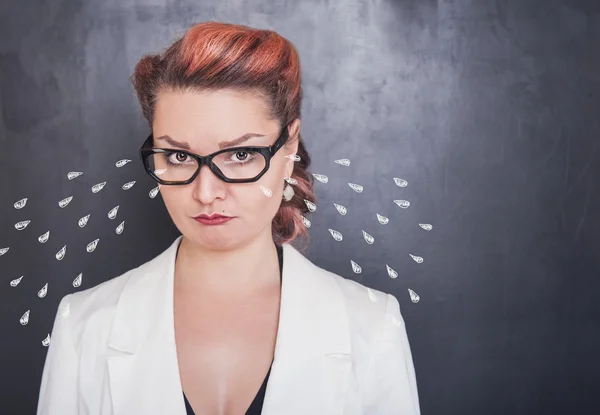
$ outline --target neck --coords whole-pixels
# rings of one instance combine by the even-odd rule
[[[176,260],[175,271],[175,278],[179,287],[188,293],[199,293],[220,296],[247,296],[279,284],[280,274],[276,247],[271,235],[271,229],[261,235],[247,243],[228,250],[214,250],[197,244],[184,236],[181,241]]]

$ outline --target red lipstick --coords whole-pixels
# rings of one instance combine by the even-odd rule
[[[233,219],[235,217],[231,217],[218,214],[212,214],[210,215],[202,214],[194,218],[197,222],[207,225],[216,225],[223,224]]]

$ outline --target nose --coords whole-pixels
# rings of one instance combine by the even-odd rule
[[[197,176],[191,184],[193,187],[193,197],[202,203],[208,205],[212,203],[217,198],[223,198],[225,194],[225,187],[226,183],[221,180],[212,172],[208,166],[204,165],[200,170]]]

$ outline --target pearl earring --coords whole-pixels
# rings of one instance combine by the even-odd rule
[[[292,199],[295,193],[293,188],[289,182],[288,182],[284,189],[283,194],[283,199],[288,202]],[[288,180],[287,178],[286,181]]]

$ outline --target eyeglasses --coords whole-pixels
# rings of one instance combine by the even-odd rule
[[[194,181],[203,165],[207,165],[218,178],[227,183],[247,183],[257,181],[268,171],[271,159],[284,144],[288,138],[288,129],[286,125],[280,135],[272,146],[254,146],[234,147],[221,150],[205,156],[198,155],[181,149],[174,149],[152,148],[153,134],[149,135],[140,149],[140,156],[145,168],[146,172],[160,184],[165,185],[185,185]]]

